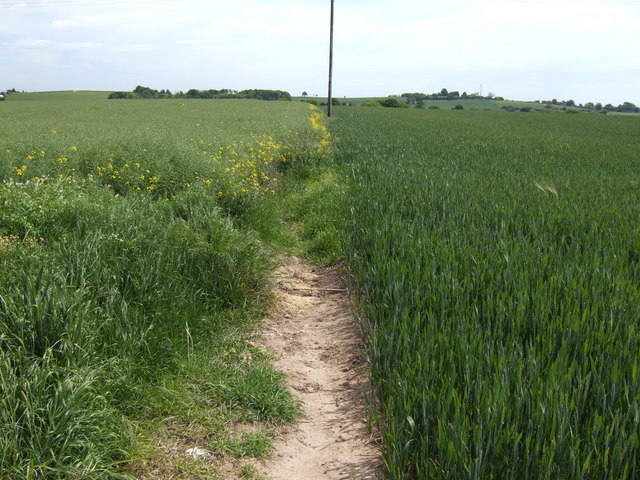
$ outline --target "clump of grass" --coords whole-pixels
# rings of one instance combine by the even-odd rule
[[[16,404],[6,406],[9,411],[39,410],[36,404],[22,405],[25,398],[36,399],[48,408],[62,408],[66,404],[74,414],[70,419],[81,425],[99,427],[97,413],[86,404],[86,397],[94,396],[98,405],[96,391],[103,390],[105,411],[139,415],[148,409],[148,386],[177,371],[182,359],[205,345],[200,338],[212,339],[225,330],[226,312],[241,312],[254,318],[261,310],[268,295],[266,283],[270,267],[257,240],[237,230],[215,204],[215,198],[200,196],[193,192],[180,193],[173,201],[163,202],[143,197],[119,198],[90,184],[86,185],[86,197],[65,198],[65,202],[46,203],[57,188],[67,188],[63,182],[52,182],[38,187],[30,197],[33,202],[46,204],[46,215],[25,216],[25,224],[44,240],[22,257],[14,254],[5,259],[13,271],[21,272],[22,281],[5,279],[0,329],[4,350],[11,352],[10,357],[3,357],[3,376],[9,385],[19,379],[36,390],[27,395],[17,393],[11,397]],[[55,450],[30,422],[33,417],[20,415],[8,423],[28,439],[38,439],[44,443],[27,446],[16,442],[3,445],[5,458],[32,460]],[[94,372],[85,384],[66,376],[75,371]],[[75,456],[64,453],[65,444],[61,444],[61,458],[69,460]],[[42,421],[42,429],[50,432],[53,427],[50,421]],[[270,403],[266,400],[258,407],[268,411]],[[3,194],[12,197],[14,188],[7,188]],[[43,416],[55,420],[55,412]],[[70,427],[63,423],[60,427],[62,432]]]

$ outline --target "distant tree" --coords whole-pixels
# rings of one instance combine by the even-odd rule
[[[575,107],[576,105],[574,101],[573,100],[569,100],[564,103],[566,105],[564,106],[571,107]]]
[[[135,93],[130,92],[113,92],[106,98],[109,99],[132,99],[137,98]]]
[[[447,97],[449,94],[448,90],[445,88],[443,88],[440,93],[439,95],[442,97]]]
[[[406,103],[409,104],[414,104],[418,102],[420,100],[424,100],[430,98],[430,96],[424,93],[419,92],[416,92],[412,93],[402,93],[401,97],[406,99]],[[436,95],[438,94],[433,94]]]
[[[419,98],[416,102],[416,108],[420,109],[424,108],[424,100],[420,99]]]
[[[595,104],[595,107],[596,111],[601,111],[603,109],[603,105],[599,102]]]
[[[584,104],[584,108],[590,109],[594,109],[595,107],[594,103],[592,102],[586,102],[588,103]]]
[[[308,95],[308,94],[305,90],[303,93],[302,91],[302,96],[305,97],[309,96]]]
[[[248,90],[244,90],[237,93],[238,98],[246,98],[266,100],[284,100],[291,101],[291,96],[288,92],[277,90],[253,89]]]
[[[558,100],[554,98],[553,100],[552,98],[551,104],[554,105],[558,105]]]
[[[414,94],[407,93],[403,93],[400,97],[405,98],[406,103],[410,105],[415,104],[417,101],[416,96],[415,98]]]
[[[159,94],[159,92],[148,87],[146,87],[138,85],[133,91],[133,92],[137,97],[138,98],[158,98]]]
[[[616,110],[619,112],[628,113],[638,113],[640,112],[640,108],[630,102],[624,102],[623,104],[618,106]]]
[[[378,102],[381,106],[389,108],[408,108],[408,105],[399,101],[396,97],[390,97],[382,100],[378,100]]]

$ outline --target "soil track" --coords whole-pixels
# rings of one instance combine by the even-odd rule
[[[381,464],[377,438],[369,430],[366,395],[369,389],[369,378],[358,347],[362,341],[359,328],[353,320],[349,295],[338,268],[316,268],[294,257],[289,263],[278,270],[276,278],[280,297],[275,313],[264,322],[262,343],[278,355],[274,366],[288,375],[292,392],[303,404],[304,416],[300,423],[282,431],[282,439],[276,442],[274,459],[264,464],[257,470],[269,480],[359,479],[376,479]]]

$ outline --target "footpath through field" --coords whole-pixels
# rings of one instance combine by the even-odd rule
[[[301,402],[304,410],[303,419],[299,424],[282,430],[283,438],[275,444],[276,454],[273,460],[262,466],[260,473],[271,480],[290,479],[374,479],[380,466],[380,453],[377,440],[371,433],[367,423],[366,393],[369,388],[369,378],[358,346],[361,342],[361,335],[351,313],[350,298],[338,267],[325,268],[315,267],[295,258],[278,270],[276,279],[280,296],[278,306],[270,318],[265,321],[263,343],[279,357],[274,366],[288,375],[292,392]]]

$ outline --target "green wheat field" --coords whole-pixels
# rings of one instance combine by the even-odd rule
[[[349,269],[357,280],[363,311],[371,325],[367,352],[378,391],[386,449],[385,460],[391,478],[543,479],[640,478],[640,117],[527,113],[390,111],[353,109],[341,111],[332,131],[340,139],[338,157],[344,168],[349,195],[344,246]]]
[[[242,100],[106,100],[107,92],[15,93],[0,105],[0,479],[148,478],[162,453],[155,447],[177,430],[197,439],[218,457],[262,459],[270,455],[274,426],[295,419],[300,409],[287,392],[284,376],[270,367],[268,355],[254,345],[260,322],[273,303],[271,277],[278,255],[294,252],[321,264],[342,262],[354,285],[377,401],[371,405],[372,424],[382,431],[385,477],[395,479],[640,479],[640,116],[524,112],[336,107],[331,120],[307,103]],[[214,467],[185,462],[174,465],[174,478],[220,478]]]

